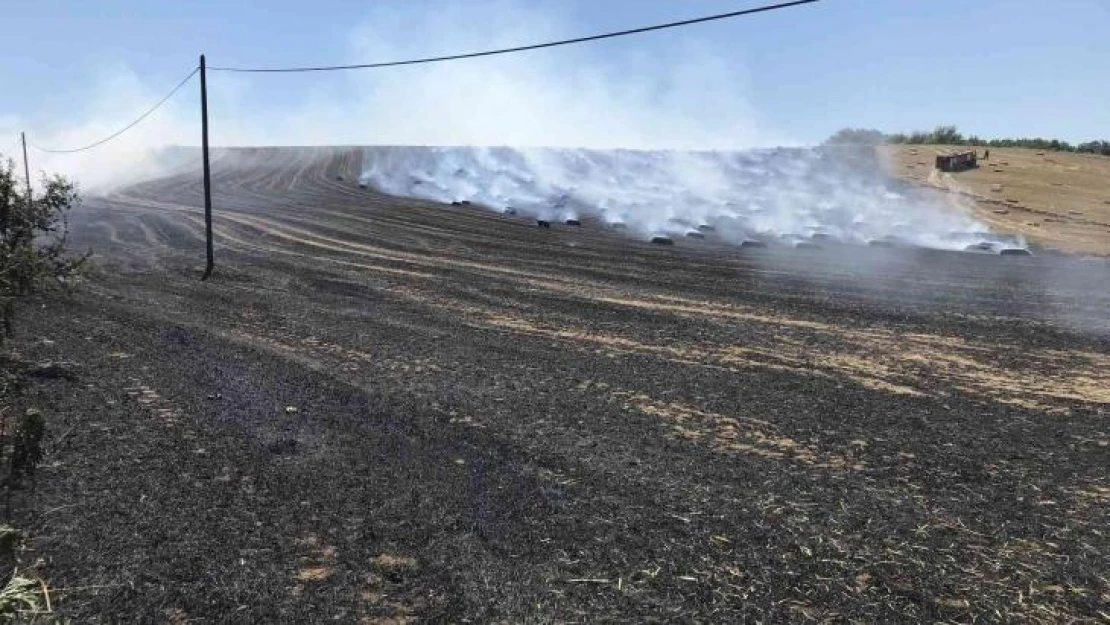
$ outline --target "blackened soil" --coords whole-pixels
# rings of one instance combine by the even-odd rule
[[[76,375],[37,377],[18,402],[49,417],[48,455],[21,513],[57,613],[78,622],[530,622],[957,621],[1096,622],[1110,614],[1110,425],[1110,275],[1105,261],[1004,257],[890,249],[744,250],[705,236],[662,248],[590,222],[539,229],[530,220],[470,206],[445,206],[388,198],[358,187],[361,150],[273,149],[227,151],[214,163],[218,270],[210,282],[199,282],[203,226],[197,177],[171,177],[88,203],[74,215],[75,243],[97,251],[91,275],[71,290],[24,303],[8,355],[23,363],[62,362]]]

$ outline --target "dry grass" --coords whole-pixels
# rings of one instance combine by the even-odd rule
[[[455,308],[474,326],[496,328],[517,334],[549,337],[608,354],[652,354],[681,364],[696,364],[734,372],[758,369],[851,380],[863,387],[902,396],[925,396],[935,394],[937,382],[994,402],[1057,413],[1069,413],[1068,403],[1076,402],[1097,405],[1110,402],[1110,359],[1100,353],[1081,351],[1062,353],[1051,350],[1036,350],[1020,345],[937,334],[895,332],[885,328],[855,329],[800,318],[766,315],[742,306],[674,297],[656,298],[627,295],[617,297],[582,287],[573,293],[582,300],[671,313],[699,320],[726,324],[741,320],[765,330],[758,345],[718,345],[678,342],[656,343],[621,334],[599,331],[571,322],[556,323],[530,315],[513,316],[485,306],[454,304]],[[408,290],[403,293],[406,300],[433,304],[437,296]],[[999,354],[1020,355],[1025,364],[1021,368],[997,362]],[[824,338],[825,350],[815,351],[808,346],[815,336]]]
[[[1045,152],[1019,148],[991,148],[991,160],[981,161],[978,169],[957,173],[924,172],[922,168],[907,170],[906,166],[920,160],[920,153],[930,154],[947,150],[945,146],[910,146],[893,145],[880,148],[891,174],[909,181],[956,193],[971,200],[978,219],[1003,232],[1020,233],[1030,240],[1067,252],[1103,255],[1110,254],[1110,158],[1080,154]],[[1004,190],[1007,213],[999,211],[999,193]]]

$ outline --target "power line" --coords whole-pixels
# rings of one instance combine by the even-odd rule
[[[116,132],[106,137],[91,144],[82,147],[70,149],[56,149],[44,148],[29,142],[27,144],[42,152],[48,153],[63,154],[80,152],[88,150],[99,146],[118,137],[137,125],[163,105],[174,95],[195,75],[199,72],[199,67],[196,67],[183,79],[165,96],[149,109],[133,121]]]
[[[281,73],[329,71],[379,68],[440,62],[507,54],[601,40],[727,19],[814,3],[821,0],[795,0],[787,2],[692,19],[589,36],[543,43],[477,52],[399,61],[348,65],[305,67],[271,68],[209,67],[212,71],[261,73]]]

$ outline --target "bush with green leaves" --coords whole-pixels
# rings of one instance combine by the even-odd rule
[[[88,256],[70,256],[66,248],[68,228],[67,211],[80,202],[76,184],[59,175],[42,175],[39,190],[31,192],[17,175],[14,162],[0,155],[0,318],[6,335],[10,334],[14,299],[42,289],[64,284],[82,264]]]

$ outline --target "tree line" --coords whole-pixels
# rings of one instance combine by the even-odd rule
[[[1047,150],[1099,154],[1110,157],[1110,140],[1094,140],[1074,145],[1058,139],[1034,138],[1007,138],[985,139],[975,135],[965,136],[953,125],[937,126],[933,131],[917,131],[909,133],[895,133],[889,134],[875,129],[847,128],[838,131],[825,141],[825,145],[879,145],[883,144],[944,145],[959,145],[1002,148],[1017,147]]]

